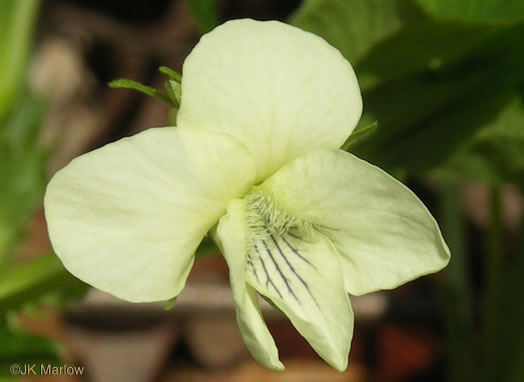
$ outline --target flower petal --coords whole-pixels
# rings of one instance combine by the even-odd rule
[[[290,233],[281,235],[269,231],[254,242],[252,250],[248,252],[248,260],[246,266],[247,280],[259,293],[271,299],[276,306],[285,313],[299,332],[323,359],[339,371],[347,369],[349,353],[353,331],[353,314],[348,296],[345,290],[339,255],[329,240],[319,233],[304,235]]]
[[[270,195],[272,200],[289,214],[298,216],[328,236],[342,256],[346,288],[349,293],[359,295],[382,289],[390,289],[423,275],[435,272],[446,266],[450,258],[450,254],[436,222],[424,205],[409,189],[380,169],[348,153],[338,150],[320,150],[306,155],[287,165],[262,185],[262,189]]]
[[[163,300],[176,296],[184,286],[187,275],[193,263],[193,254],[205,234],[225,212],[228,200],[244,194],[253,181],[254,167],[247,150],[226,135],[200,130],[167,127],[151,129],[129,138],[125,138],[77,158],[54,176],[47,188],[45,199],[45,212],[53,248],[68,270],[83,281],[123,299],[135,302]]]
[[[237,318],[244,342],[255,359],[266,367],[275,370],[283,370],[284,366],[278,358],[278,350],[261,314],[255,290],[246,282],[246,253],[245,249],[246,237],[245,210],[245,200],[232,200],[228,206],[227,215],[222,217],[217,228],[217,241],[225,258],[229,268],[234,301],[236,306]]]
[[[338,51],[318,36],[276,21],[262,22],[246,19],[227,22],[203,37],[186,59],[183,67],[182,100],[177,120],[179,126],[210,128],[226,132],[242,142],[256,159],[257,181],[262,180],[279,169],[284,164],[315,148],[339,148],[356,126],[362,112],[362,101],[356,77],[351,66]]]

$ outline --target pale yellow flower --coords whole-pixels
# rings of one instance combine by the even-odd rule
[[[172,299],[183,289],[199,243],[210,231],[228,263],[238,322],[246,345],[257,360],[271,369],[283,369],[275,343],[263,320],[257,300],[259,294],[265,296],[281,310],[323,359],[340,371],[346,369],[353,330],[353,316],[348,294],[358,295],[382,289],[390,289],[415,278],[442,269],[449,260],[449,252],[433,217],[409,189],[375,166],[338,149],[355,128],[363,107],[357,80],[352,67],[337,50],[315,35],[281,23],[238,20],[223,24],[204,36],[187,58],[183,67],[182,98],[176,126],[152,129],[108,145],[76,159],[57,174],[49,184],[44,202],[52,245],[68,270],[84,281],[125,300],[139,302]]]

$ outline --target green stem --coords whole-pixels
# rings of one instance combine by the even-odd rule
[[[484,319],[484,342],[483,347],[485,351],[484,356],[484,364],[485,370],[484,374],[486,381],[490,380],[490,376],[494,365],[492,365],[493,360],[497,359],[493,353],[496,349],[497,337],[496,339],[497,331],[496,327],[498,311],[498,305],[497,300],[501,283],[503,250],[503,229],[502,206],[500,186],[492,185],[490,190],[489,203],[490,220],[488,236],[487,251],[484,263],[485,280]]]
[[[476,369],[475,365],[472,339],[473,325],[471,288],[465,237],[465,228],[460,187],[454,184],[446,184],[441,187],[441,221],[444,235],[452,253],[451,261],[446,270],[443,282],[445,288],[439,288],[439,301],[441,305],[446,332],[445,337],[445,346],[448,363],[448,381],[453,382],[471,381],[475,380],[474,375]]]

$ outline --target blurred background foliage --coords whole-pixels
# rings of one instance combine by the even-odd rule
[[[437,286],[447,332],[446,345],[450,381],[523,381],[522,366],[524,351],[524,308],[515,306],[524,273],[524,250],[515,243],[515,248],[505,248],[500,203],[500,184],[509,183],[524,187],[524,111],[523,107],[524,31],[524,1],[518,0],[501,2],[495,0],[467,1],[415,0],[307,0],[291,19],[293,24],[323,37],[338,49],[353,63],[362,88],[365,108],[361,127],[378,120],[379,128],[371,138],[356,144],[351,151],[401,177],[426,177],[438,182],[441,188],[441,224],[453,255],[444,280]],[[477,307],[472,294],[467,248],[458,184],[470,180],[483,181],[492,185],[490,227],[486,244],[484,305]]]
[[[69,296],[71,291],[68,287],[78,283],[73,277],[67,274],[56,256],[50,253],[20,264],[13,257],[25,236],[30,218],[36,209],[41,206],[47,178],[47,167],[49,150],[38,144],[46,108],[45,101],[32,93],[27,84],[28,61],[32,47],[32,36],[40,3],[36,0],[22,1],[0,0],[0,186],[0,374],[0,379],[9,377],[8,366],[14,363],[30,363],[36,361],[60,363],[62,352],[62,346],[50,339],[28,333],[11,318],[9,312],[29,309],[47,297],[57,301],[60,296]]]
[[[518,0],[501,2],[496,0],[464,1],[416,0],[306,0],[290,20],[293,24],[323,37],[338,49],[353,63],[362,88],[365,107],[361,127],[378,120],[379,127],[371,138],[357,143],[351,151],[401,177],[427,177],[439,183],[441,190],[441,224],[453,255],[444,279],[437,286],[447,333],[445,347],[448,358],[448,380],[453,381],[523,381],[522,367],[524,351],[524,308],[514,305],[519,299],[518,285],[524,274],[524,251],[521,243],[513,244],[515,248],[505,248],[500,202],[500,185],[510,182],[524,188],[524,111],[523,107],[524,31],[524,1]],[[478,307],[471,286],[467,246],[458,186],[468,179],[491,184],[490,232],[486,240],[484,304]],[[524,234],[513,235],[523,241]]]
[[[503,2],[484,0],[480,1],[400,0],[309,0],[290,18],[293,24],[323,37],[342,52],[354,65],[363,91],[365,110],[361,125],[379,120],[380,128],[374,137],[353,150],[356,154],[390,170],[400,169],[410,174],[432,175],[438,178],[459,180],[474,179],[495,183],[510,182],[522,185],[524,181],[522,89],[524,2],[519,0]]]
[[[524,0],[305,0],[301,2],[285,2],[286,14],[277,16],[300,28],[317,34],[339,49],[355,68],[364,97],[364,113],[354,139],[346,145],[348,150],[411,184],[429,184],[438,218],[453,255],[450,265],[433,286],[441,317],[447,381],[498,381],[519,382],[524,380],[524,307],[520,297],[524,271],[524,224],[509,227],[503,215],[504,189],[509,184],[524,190]],[[54,254],[47,252],[33,259],[20,261],[15,255],[25,238],[30,218],[41,205],[51,158],[57,143],[42,146],[40,138],[47,108],[46,100],[34,95],[28,85],[27,72],[32,46],[31,42],[40,4],[37,0],[18,1],[0,0],[0,171],[0,350],[0,377],[7,376],[5,365],[26,360],[60,360],[63,348],[54,341],[27,333],[12,319],[13,314],[44,301],[52,301],[61,309],[67,309],[66,301],[85,292],[85,286],[68,274]],[[225,2],[184,0],[201,34],[228,18],[244,16],[266,18],[266,14],[254,15],[238,4],[233,9],[223,6]],[[462,185],[472,181],[485,183],[489,190],[487,223],[480,236],[471,237],[462,196]],[[476,282],[472,256],[473,240],[481,240],[481,283]],[[204,243],[203,252],[209,252],[208,243]]]

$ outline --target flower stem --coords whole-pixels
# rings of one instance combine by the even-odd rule
[[[438,295],[443,314],[444,324],[446,332],[444,341],[448,364],[448,381],[453,382],[477,380],[473,374],[478,369],[475,365],[472,338],[473,329],[472,300],[469,269],[466,244],[466,236],[460,186],[455,184],[444,184],[441,188],[441,220],[444,236],[450,248],[452,255],[450,263],[446,269],[443,282],[444,288],[438,288]]]
[[[503,249],[503,230],[502,207],[500,187],[496,185],[492,185],[490,190],[489,201],[490,222],[487,240],[487,253],[484,261],[485,285],[484,311],[485,313],[483,325],[484,335],[484,341],[483,348],[485,349],[484,358],[485,376],[489,379],[490,372],[493,368],[492,361],[498,358],[492,353],[496,350],[497,338],[497,327],[498,305],[497,300],[501,284]]]

